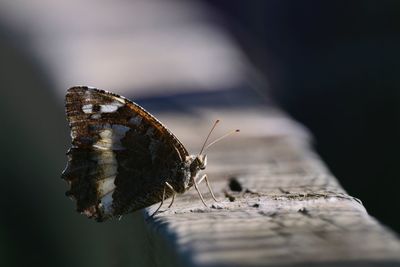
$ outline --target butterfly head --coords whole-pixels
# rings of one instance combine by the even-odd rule
[[[207,136],[200,151],[196,156],[192,156],[193,161],[191,162],[190,167],[191,165],[191,170],[197,170],[197,171],[205,169],[207,164],[207,155],[202,152],[204,152],[210,147],[221,140],[234,133],[239,131],[238,129],[236,130],[231,131],[224,135],[216,139],[207,145],[207,141],[208,141],[211,134],[219,122],[219,120],[217,120],[214,124]]]
[[[186,162],[187,162],[190,170],[191,176],[192,177],[196,177],[200,171],[205,169],[207,164],[207,156],[204,154],[201,154],[197,155],[193,155],[189,156]]]
[[[198,176],[200,172],[201,171],[205,169],[207,165],[207,156],[204,152],[210,147],[221,140],[232,134],[236,132],[239,132],[239,130],[235,130],[231,131],[224,135],[218,138],[211,142],[207,145],[207,143],[211,134],[219,122],[219,120],[217,120],[214,124],[207,136],[206,140],[204,142],[200,151],[197,155],[194,155],[188,156],[185,162],[185,166],[186,172],[185,171],[186,182],[186,186],[184,187],[189,187],[193,185],[193,183]]]
[[[207,162],[207,155],[203,154],[199,154],[199,156],[198,154],[192,164],[195,164],[200,170],[204,170],[206,168]]]

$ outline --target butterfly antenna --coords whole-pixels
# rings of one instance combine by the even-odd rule
[[[204,150],[206,150],[210,147],[216,143],[229,136],[237,132],[240,132],[240,130],[238,129],[231,131],[216,139],[206,146]]]
[[[220,121],[221,120],[216,120],[208,134],[206,138],[200,151],[199,155],[201,155],[209,138],[211,134],[215,128],[216,126]]]

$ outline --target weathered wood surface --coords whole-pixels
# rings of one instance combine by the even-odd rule
[[[275,109],[225,109],[196,110],[197,117],[180,114],[159,114],[186,144],[200,145],[213,117],[222,119],[221,128],[227,129],[241,127],[241,133],[215,146],[209,152],[209,163],[206,171],[221,202],[213,202],[204,184],[200,188],[207,197],[208,209],[203,206],[194,189],[178,197],[171,209],[157,215],[149,226],[154,244],[152,252],[157,266],[227,266],[394,266],[400,265],[400,244],[396,236],[369,216],[359,200],[347,195],[311,148],[309,135],[297,124]],[[228,184],[233,177],[242,185],[242,192],[231,191]],[[200,147],[196,146],[190,150],[196,153]],[[231,202],[226,195],[234,197]],[[151,214],[155,207],[148,209]]]

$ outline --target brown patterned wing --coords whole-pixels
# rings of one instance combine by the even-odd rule
[[[102,221],[110,217],[121,215],[150,205],[161,201],[163,189],[166,181],[170,183],[177,192],[184,192],[184,182],[183,165],[188,153],[184,147],[175,136],[154,117],[138,105],[118,95],[92,88],[84,87],[74,87],[69,89],[66,95],[66,113],[71,128],[72,146],[67,153],[68,162],[62,176],[70,185],[70,189],[66,194],[76,200],[77,210],[91,218]],[[167,191],[168,195],[172,193]]]

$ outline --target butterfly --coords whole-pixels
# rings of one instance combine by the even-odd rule
[[[173,133],[166,128],[161,122],[139,105],[119,95],[94,88],[82,86],[68,88],[65,101],[66,113],[71,131],[72,144],[67,153],[68,163],[62,174],[62,178],[67,181],[70,187],[66,194],[76,201],[77,211],[100,222],[113,217],[118,217],[124,214],[147,207],[159,202],[161,203],[152,216],[158,212],[166,198],[172,197],[171,206],[177,193],[183,193],[194,186],[203,204],[207,206],[201,193],[198,188],[198,184],[204,180],[213,198],[217,201],[211,188],[206,174],[200,175],[201,171],[205,169],[207,164],[207,156],[203,153],[206,143],[218,121],[215,122],[205,141],[199,155],[190,155],[184,146]],[[208,147],[228,135],[229,133],[209,144]]]

